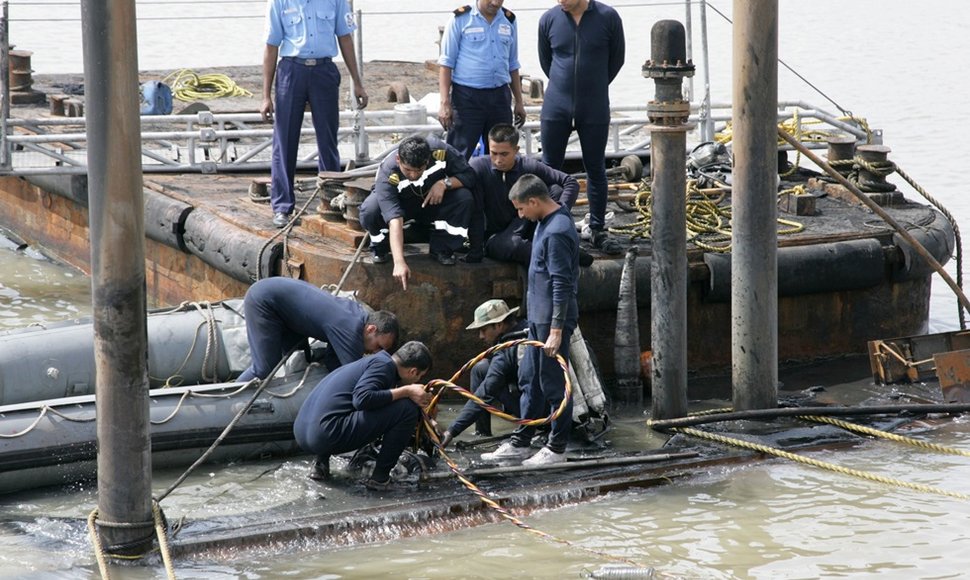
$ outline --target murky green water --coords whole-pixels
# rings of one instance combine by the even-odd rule
[[[775,459],[725,468],[714,468],[668,486],[611,494],[586,503],[533,513],[526,521],[580,546],[655,567],[661,576],[696,578],[964,578],[970,568],[970,502],[871,482]],[[965,30],[970,4],[935,0],[917,2],[862,0],[854,1],[780,1],[780,57],[833,98],[884,131],[892,158],[965,224],[970,217],[963,145],[970,128],[963,116],[968,84],[961,72],[970,52],[970,37]],[[505,523],[339,549],[314,543],[295,543],[273,549],[223,553],[176,561],[177,578],[576,578],[611,563],[583,551],[552,544]],[[93,489],[82,489],[0,498],[0,578],[96,578],[99,572],[82,522],[97,503]],[[305,479],[306,458],[201,471],[164,502],[168,517],[197,521],[234,514],[243,522],[257,522],[266,511],[312,502],[318,492]],[[145,68],[259,63],[262,8],[257,3],[242,6],[249,18],[208,2],[198,7],[220,11],[217,28],[209,18],[177,23],[184,35],[173,42],[173,22],[145,20],[138,25]],[[0,243],[0,330],[89,314],[89,281],[73,272]],[[895,443],[872,441],[853,448],[810,453],[818,459],[957,492],[970,494],[970,458],[935,454]],[[356,0],[357,7],[379,13],[365,18],[365,59],[433,58],[439,16],[419,15],[408,21],[393,13],[404,9],[397,0]],[[634,6],[623,10],[628,41],[627,64],[612,87],[614,102],[635,103],[651,99],[654,87],[639,72],[649,52],[649,28],[659,18],[683,18],[683,3],[615,2]],[[14,22],[12,35],[19,48],[33,50],[37,72],[76,72],[81,68],[79,22]],[[710,11],[713,99],[730,99],[730,27]],[[554,4],[548,0],[509,0],[507,6],[519,12],[523,70],[537,74],[534,28],[540,9]],[[917,437],[970,451],[969,419],[959,418],[924,428]],[[939,280],[934,281],[931,330],[956,329],[956,300]],[[862,373],[821,385],[860,379],[849,386],[830,386],[830,396],[851,403],[874,392]],[[784,69],[778,74],[783,99],[801,96],[828,108],[828,104]],[[165,577],[157,556],[146,566],[112,567],[111,577],[136,580]],[[626,427],[625,444],[653,445],[655,436],[638,425]],[[28,3],[13,4],[12,18],[46,17],[47,8],[27,14]],[[177,474],[158,474],[156,489],[164,488]],[[144,10],[146,17],[170,9],[157,4]],[[729,14],[730,1],[711,3]],[[434,4],[443,14],[458,5]],[[373,96],[383,88],[367,87]]]

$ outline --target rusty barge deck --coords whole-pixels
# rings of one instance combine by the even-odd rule
[[[408,338],[426,341],[436,354],[436,366],[447,374],[480,350],[477,335],[464,329],[475,306],[488,298],[502,298],[517,305],[523,297],[523,272],[515,265],[491,261],[445,268],[427,256],[427,246],[419,240],[407,245],[413,280],[405,293],[391,277],[391,264],[373,265],[367,255],[350,267],[363,233],[313,200],[301,222],[288,235],[277,237],[268,204],[254,202],[249,193],[268,177],[267,173],[146,174],[143,181],[146,210],[146,280],[149,302],[157,306],[241,296],[255,279],[272,275],[295,276],[319,285],[335,284],[348,274],[342,289],[358,290],[360,298],[375,307],[390,309],[400,315]],[[927,327],[931,273],[896,237],[893,231],[837,187],[822,182],[807,183],[814,211],[799,216],[800,201],[786,196],[779,197],[779,215],[805,226],[799,233],[779,235],[779,361],[798,361],[865,352],[868,340],[924,333]],[[87,183],[85,175],[40,175],[32,177],[0,176],[0,226],[89,274]],[[689,244],[688,365],[693,372],[718,371],[730,366],[730,255]],[[619,282],[623,260],[593,253],[596,262],[580,274],[581,329],[593,346],[605,376],[611,377]],[[906,201],[898,194],[883,196],[892,217],[910,226],[940,262],[948,261],[953,249],[953,230],[944,217],[933,208]],[[619,237],[624,244],[640,244],[637,266],[638,319],[642,350],[650,349],[650,238]],[[434,90],[435,76],[418,63],[384,63],[387,75],[407,74],[413,95]],[[638,220],[641,215],[629,211],[631,184],[612,185],[626,200],[609,204],[619,226]],[[214,110],[253,111],[259,107],[255,96],[207,102]],[[39,78],[37,86],[52,92],[78,81],[78,77]],[[256,66],[230,70],[243,86],[258,88]],[[305,174],[297,198],[298,209],[314,194],[316,175]],[[43,114],[43,106],[14,110],[18,116]],[[368,65],[369,78],[381,78],[379,64]],[[583,195],[573,213],[578,220],[585,212]],[[374,97],[371,107],[393,106]]]

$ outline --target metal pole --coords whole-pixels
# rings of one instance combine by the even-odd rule
[[[733,405],[737,411],[777,406],[778,355],[777,236],[777,83],[778,9],[777,0],[734,0],[733,86],[734,158],[732,205],[732,265],[731,284]]]
[[[9,171],[12,167],[11,153],[8,142],[8,121],[10,114],[10,107],[11,103],[10,94],[9,35],[9,5],[7,0],[3,0],[2,7],[2,20],[0,20],[0,75],[2,75],[2,101],[0,101],[0,168]]]
[[[706,0],[701,0],[700,5],[700,22],[702,33],[702,49],[704,62],[703,73],[703,78],[704,94],[699,114],[700,118],[700,136],[702,142],[713,141],[714,137],[714,123],[711,113],[710,63],[710,55],[708,45],[708,33],[706,13]]]
[[[694,66],[686,57],[684,27],[678,21],[664,20],[656,22],[651,31],[651,57],[643,67],[643,75],[655,81],[655,100],[648,103],[648,116],[651,122],[651,165],[653,176],[651,202],[651,237],[652,241],[651,280],[652,410],[653,418],[672,418],[687,415],[687,290],[688,276],[686,242],[686,172],[686,133],[688,129],[689,103],[682,97],[682,80],[694,74]]]
[[[125,555],[145,554],[152,540],[151,460],[147,360],[143,185],[140,158],[139,87],[137,69],[136,17],[135,0],[83,0],[82,19],[89,155],[89,203],[95,360],[97,381],[96,394],[98,450],[98,520],[100,533],[109,552]]]
[[[692,16],[692,5],[694,0],[685,0],[685,19],[686,55],[688,60],[693,61],[692,34],[692,25],[693,21]],[[694,78],[690,77],[687,84],[686,99],[688,102],[692,102],[694,98]]]
[[[354,129],[357,135],[356,148],[356,160],[359,162],[365,162],[370,159],[369,148],[369,142],[366,130],[366,117],[363,109],[355,108],[354,121]],[[359,74],[363,83],[364,70],[363,51],[363,31],[362,10],[356,10],[357,22],[357,29],[355,30],[356,54],[357,63]],[[356,100],[354,97],[352,106],[356,107]]]

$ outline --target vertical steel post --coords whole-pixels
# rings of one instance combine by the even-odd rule
[[[370,160],[368,135],[366,131],[366,118],[364,109],[356,108],[356,97],[351,90],[351,94],[352,106],[355,107],[354,124],[354,128],[357,138],[355,150],[357,162],[366,162]],[[363,42],[363,30],[362,11],[357,9],[356,16],[357,27],[354,33],[356,48],[355,52],[358,70],[363,83],[364,71]]]
[[[685,0],[685,22],[686,58],[691,61],[693,60],[693,44],[692,40],[693,34],[693,21],[692,6],[695,0]],[[686,100],[693,103],[694,97],[694,81],[693,77],[689,77],[686,90]]]
[[[9,35],[9,5],[7,0],[2,1],[2,18],[0,18],[0,75],[2,75],[2,101],[0,101],[0,168],[9,171],[12,167],[11,152],[8,141],[8,123],[11,101],[10,92]]]
[[[94,342],[97,381],[96,394],[98,453],[98,509],[99,533],[112,554],[143,554],[152,542],[151,460],[147,360],[143,185],[141,160],[135,0],[83,0],[82,19],[86,99],[86,121],[89,145],[88,167]]]
[[[703,73],[703,98],[700,109],[700,138],[702,142],[713,141],[715,133],[711,110],[710,64],[710,55],[708,43],[708,32],[706,12],[706,0],[701,0],[699,8],[700,10],[700,24],[702,32],[702,50],[704,62]]]
[[[731,276],[733,405],[739,411],[777,406],[778,353],[777,236],[777,110],[778,0],[734,0],[733,83],[733,112],[734,136],[732,147],[734,159],[732,203],[732,239]]]
[[[663,20],[655,23],[651,31],[651,58],[642,67],[643,76],[655,80],[655,100],[648,102],[648,117],[651,122],[651,168],[653,173],[651,203],[651,228],[652,252],[651,269],[652,415],[657,420],[687,415],[687,319],[686,186],[686,133],[688,129],[689,103],[682,98],[682,79],[694,75],[694,64],[686,58],[684,26],[675,20]]]

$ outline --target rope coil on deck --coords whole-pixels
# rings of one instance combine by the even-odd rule
[[[235,96],[252,97],[252,92],[239,86],[229,76],[220,73],[198,74],[188,69],[180,69],[169,74],[162,81],[171,86],[173,97],[182,101],[193,101]]]
[[[687,242],[708,252],[722,253],[731,252],[732,231],[731,227],[732,209],[727,196],[729,189],[726,185],[705,189],[699,188],[697,179],[689,179],[686,184],[685,194],[686,214]],[[652,220],[651,201],[652,192],[650,182],[646,179],[642,179],[633,201],[634,210],[640,214],[637,220],[627,225],[610,227],[609,231],[615,234],[628,236],[633,239],[650,237],[650,228]],[[798,222],[777,217],[777,223],[781,226],[778,230],[778,235],[786,235],[798,233],[804,230],[805,226]],[[787,190],[779,193],[779,196],[786,194]]]

